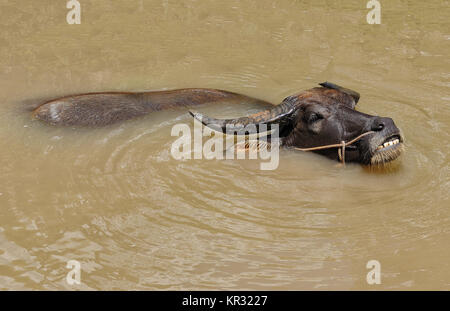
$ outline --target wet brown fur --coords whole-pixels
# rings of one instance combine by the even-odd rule
[[[54,125],[71,126],[103,126],[135,118],[156,111],[181,107],[190,107],[203,104],[219,102],[233,103],[251,102],[260,104],[262,109],[272,106],[270,103],[243,95],[222,90],[192,88],[175,90],[147,92],[114,92],[90,93],[67,96],[48,101],[35,108],[32,114],[34,118]],[[304,101],[318,101],[329,104],[337,102],[346,103],[354,107],[355,103],[350,96],[337,90],[319,87],[291,96]],[[262,111],[248,117],[253,122],[266,120],[271,116],[275,117],[287,108],[282,104],[275,109]]]
[[[180,89],[178,90],[132,93],[126,92],[89,93],[63,97],[46,102],[36,108],[32,113],[33,117],[40,120],[54,125],[73,126],[103,126],[145,115],[151,112],[182,107],[189,107],[204,104],[221,102],[230,103],[256,103],[266,108],[272,105],[267,102],[235,93],[220,90],[208,89]]]

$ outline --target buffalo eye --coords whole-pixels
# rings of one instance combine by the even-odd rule
[[[310,124],[322,119],[323,119],[323,116],[321,114],[317,113],[313,113],[309,114],[309,115],[307,119],[307,122]]]

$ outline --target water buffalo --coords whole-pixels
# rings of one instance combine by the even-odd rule
[[[280,105],[273,106],[256,114],[240,118],[223,120],[211,118],[198,113],[190,113],[205,125],[224,132],[230,131],[236,134],[245,129],[247,135],[250,124],[257,129],[262,125],[278,125],[278,131],[281,147],[311,148],[332,145],[350,141],[361,134],[366,135],[346,147],[339,156],[335,148],[318,149],[313,151],[333,159],[341,159],[345,157],[346,162],[357,162],[369,165],[384,164],[397,158],[403,152],[403,137],[391,118],[368,115],[354,110],[360,96],[357,92],[325,81],[320,87],[316,87],[285,98]],[[226,91],[207,89],[183,89],[179,90],[133,93],[94,93],[69,96],[49,101],[37,107],[32,113],[35,118],[55,125],[82,126],[102,126],[144,115],[154,111],[179,107],[188,107],[209,103],[237,103],[242,102],[255,103],[266,109],[270,104],[261,100]]]

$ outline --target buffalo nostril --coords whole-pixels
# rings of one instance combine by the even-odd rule
[[[372,130],[375,131],[380,131],[384,129],[385,128],[385,124],[382,120],[378,119],[374,121],[372,125]]]

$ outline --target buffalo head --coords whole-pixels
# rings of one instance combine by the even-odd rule
[[[360,97],[358,93],[326,81],[320,86],[288,97],[280,104],[271,109],[246,117],[222,120],[208,117],[198,113],[193,113],[194,117],[206,125],[218,131],[251,134],[248,129],[253,127],[257,131],[264,124],[267,128],[274,124],[278,125],[279,135],[282,146],[289,147],[308,148],[334,144],[344,141],[349,141],[366,132],[372,132],[345,148],[345,160],[351,162],[357,162],[369,165],[377,165],[389,162],[397,158],[403,150],[403,137],[391,118],[375,116],[356,111],[355,107]],[[332,148],[314,151],[333,159],[338,159],[337,148]]]

